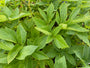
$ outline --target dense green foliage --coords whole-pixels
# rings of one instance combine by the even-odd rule
[[[0,68],[90,68],[89,63],[90,65],[90,0],[0,0]]]

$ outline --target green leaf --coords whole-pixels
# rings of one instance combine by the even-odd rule
[[[80,10],[79,6],[78,8],[77,6],[72,12],[69,17],[70,20],[73,20],[78,14]]]
[[[67,68],[65,56],[61,57],[56,57],[55,59],[55,63],[54,68]]]
[[[84,42],[89,46],[90,46],[90,43],[88,39],[88,34],[86,33],[77,33],[76,35]]]
[[[60,25],[55,28],[55,30],[54,28],[52,32],[53,36],[56,36],[61,30],[62,29],[67,29],[67,24],[59,24]]]
[[[84,46],[83,51],[83,57],[85,60],[89,60],[87,59],[90,57],[90,53],[89,50],[90,52],[90,47],[86,46]]]
[[[73,65],[76,65],[76,62],[73,56],[69,54],[65,53],[65,56],[68,61],[69,62]]]
[[[0,44],[0,48],[6,50],[11,50],[14,46],[12,43],[4,41],[1,41]]]
[[[47,13],[48,23],[51,21],[54,15],[53,10],[54,12],[54,5],[51,3],[47,9]]]
[[[68,53],[70,54],[74,54],[74,51],[80,51],[78,50],[83,51],[83,46],[76,45],[72,44],[74,45],[68,49]]]
[[[80,52],[79,50],[77,51],[75,50],[74,52],[77,57],[81,60],[84,66],[86,66],[85,62],[82,58],[81,50]]]
[[[66,34],[71,35],[75,35],[76,32],[74,31],[67,31]]]
[[[54,47],[49,47],[51,48],[48,48],[47,56],[50,58],[54,58],[57,54],[57,52]],[[51,44],[51,46],[52,46],[52,45]]]
[[[55,19],[51,21],[51,22],[48,26],[48,27],[50,30],[51,31],[55,23]]]
[[[60,24],[60,17],[58,12],[56,12],[56,20],[57,24]]]
[[[19,15],[19,8],[17,8],[13,11],[15,12],[13,13],[15,16]]]
[[[2,53],[0,53],[0,63],[7,63],[7,55]]]
[[[86,21],[90,21],[90,15],[86,16],[83,16],[77,19],[72,20],[73,25],[75,23],[85,22]]]
[[[3,9],[3,13],[7,15],[8,17],[11,16],[12,12],[11,11],[8,7],[5,6]]]
[[[16,43],[16,35],[15,31],[12,30],[8,28],[2,29],[4,28],[0,29],[0,39],[12,42]]]
[[[44,20],[34,17],[33,16],[33,21],[34,21],[37,27],[42,27],[46,26],[46,22],[45,24]]]
[[[49,59],[47,55],[43,52],[41,51],[40,51],[33,53],[33,55],[32,56],[36,59],[40,60],[44,60]]]
[[[22,48],[23,47],[19,45],[15,45],[15,46],[8,54],[7,58],[8,64],[14,60],[18,53]]]
[[[35,27],[35,29],[47,35],[51,35],[51,33],[46,30],[45,30],[41,28]]]
[[[44,48],[46,44],[47,36],[42,36],[42,39],[41,37],[40,41],[38,45],[38,48],[39,50]]]
[[[65,22],[67,18],[67,10],[68,4],[64,2],[65,3],[62,3],[59,10],[60,12],[60,16],[61,22]]]
[[[9,19],[11,21],[19,19],[27,16],[31,17],[31,13],[20,13],[20,14],[16,16],[11,18],[10,16]]]
[[[25,64],[24,61],[22,61],[14,60],[12,63],[4,65],[3,67],[6,68],[16,68],[14,67],[21,68],[25,68]]]
[[[77,24],[72,24],[68,26],[67,30],[71,30],[79,32],[86,32],[90,31],[86,29]]]
[[[60,49],[68,48],[69,47],[64,39],[61,35],[56,35],[54,39],[54,42],[57,48],[62,48]]]
[[[0,15],[0,22],[4,22],[8,20],[6,16],[4,15]]]
[[[26,59],[24,58],[26,57],[33,54],[37,48],[38,47],[33,45],[30,45],[23,47],[23,49],[22,49],[17,57],[17,59],[22,60]]]
[[[54,3],[55,10],[57,10],[59,6],[62,1],[63,0],[53,0],[53,5]]]
[[[53,35],[55,36],[59,33],[62,28],[62,26],[60,25],[56,27],[52,32]]]
[[[39,10],[38,8],[39,12],[45,21],[47,22],[47,17],[44,11],[39,8]]]
[[[20,23],[17,28],[17,37],[18,43],[23,44],[25,43],[26,39],[27,33],[24,28]]]
[[[51,42],[52,42],[53,38],[52,36],[48,36],[46,42],[47,44]]]

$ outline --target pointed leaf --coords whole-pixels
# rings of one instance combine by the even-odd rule
[[[52,42],[53,38],[52,36],[48,36],[46,42],[47,44],[51,42]]]
[[[39,8],[39,10],[38,8],[39,12],[45,21],[47,21],[47,17],[44,11]]]
[[[78,14],[80,10],[79,6],[78,8],[77,6],[72,12],[69,17],[70,20],[73,20]]]
[[[6,29],[0,29],[0,39],[12,42],[16,43],[16,35],[15,31],[12,30],[8,28],[4,28]]]
[[[7,7],[5,6],[3,9],[3,13],[5,13],[8,17],[12,14],[11,10]]]
[[[46,30],[45,30],[41,28],[35,27],[35,29],[47,35],[51,35],[51,33]]]
[[[57,24],[60,24],[60,17],[58,12],[56,12],[56,20]]]
[[[89,46],[90,46],[90,43],[88,39],[88,34],[86,33],[77,33],[76,35],[84,42]]]
[[[39,50],[44,48],[46,44],[47,36],[42,36],[42,39],[41,37],[40,41],[38,45],[38,48]]]
[[[50,32],[53,27],[55,23],[55,19],[52,21],[51,22],[48,26],[48,27],[50,30]]]
[[[54,68],[67,68],[65,56],[61,57],[56,57],[55,62]]]
[[[0,48],[6,50],[11,50],[14,46],[12,43],[3,41],[1,42],[0,43]]]
[[[65,54],[65,56],[68,61],[69,62],[73,65],[76,65],[76,62],[73,56],[69,54]]]
[[[80,52],[79,50],[77,51],[75,50],[74,52],[76,56],[80,59],[85,66],[86,66],[85,62],[82,58],[81,50]]]
[[[59,33],[62,28],[62,26],[60,25],[56,27],[52,32],[53,35],[55,36]]]
[[[24,47],[23,48],[20,52],[20,53],[17,57],[17,59],[22,60],[24,60],[26,56],[27,58],[28,55],[32,55],[37,48],[38,47],[33,45],[29,45]]]
[[[54,5],[51,3],[47,9],[47,12],[48,22],[50,22],[54,15],[53,10],[54,12]]]
[[[65,3],[62,3],[59,10],[60,12],[60,16],[61,22],[65,22],[67,18],[67,10],[68,4],[64,2]]]
[[[22,48],[22,46],[16,45],[15,46],[8,54],[7,58],[8,64],[14,60],[18,53]]]
[[[62,29],[67,29],[67,24],[58,24],[60,25],[56,27],[52,32],[53,36],[56,36],[61,30]]]
[[[77,19],[72,20],[73,25],[74,23],[78,23],[88,21],[90,21],[90,15],[86,16],[84,16]]]
[[[7,55],[2,53],[0,53],[0,63],[7,63]]]
[[[69,25],[67,29],[67,30],[71,30],[81,32],[86,32],[90,31],[86,29],[77,24],[71,24],[73,25]]]
[[[53,0],[53,4],[55,8],[55,10],[57,10],[59,6],[62,1],[63,0]]]
[[[45,23],[44,20],[34,17],[33,20],[35,23],[37,27],[43,27],[47,25]]]
[[[44,52],[41,51],[33,53],[33,55],[32,56],[36,59],[40,60],[44,60],[49,59],[48,57]]]
[[[31,14],[29,13],[20,13],[20,14],[12,18],[10,16],[9,19],[11,21],[16,20],[27,16],[31,16]]]
[[[90,51],[90,47],[86,46],[84,46],[83,51],[83,55],[84,59],[86,59],[87,61],[90,56],[90,52],[88,51]]]
[[[23,44],[25,43],[26,39],[27,32],[25,30],[21,24],[19,24],[17,28],[17,37],[18,43]]]
[[[64,39],[61,35],[56,35],[54,39],[54,42],[57,48],[62,48],[60,49],[68,48],[69,47]]]

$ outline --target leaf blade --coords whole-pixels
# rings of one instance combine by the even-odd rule
[[[17,59],[21,60],[25,59],[26,56],[31,55],[33,54],[31,53],[35,53],[34,52],[37,48],[37,46],[31,45],[27,46],[23,47],[23,48],[20,53],[17,57]]]
[[[55,39],[54,37],[54,42],[57,48],[62,48],[60,49],[68,48],[69,47],[64,39],[61,35],[56,35]]]
[[[16,43],[17,42],[16,38],[16,34],[15,31],[12,30],[8,28],[2,29],[4,28],[0,29],[0,39],[12,42]]]
[[[20,23],[17,28],[17,39],[18,43],[23,44],[25,43],[26,39],[27,33],[24,28]]]
[[[22,46],[16,45],[15,46],[8,54],[7,58],[8,64],[14,60],[18,53],[22,48]]]
[[[50,59],[48,57],[44,52],[40,51],[39,52],[35,52],[32,56],[37,59],[39,60],[43,60]]]

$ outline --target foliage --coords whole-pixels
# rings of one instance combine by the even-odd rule
[[[0,3],[0,68],[43,68],[90,68],[90,25],[90,1],[88,0],[1,0]]]

